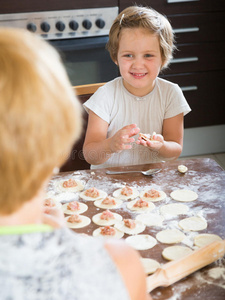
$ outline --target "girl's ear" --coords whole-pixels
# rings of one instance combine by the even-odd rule
[[[118,67],[118,63],[117,60],[114,60],[114,62]]]

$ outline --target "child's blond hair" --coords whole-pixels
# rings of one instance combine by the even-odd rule
[[[80,134],[81,124],[81,110],[80,105],[74,94],[66,73],[56,50],[39,37],[22,29],[14,29],[0,28],[0,35],[0,214],[6,215],[15,211],[25,202],[31,199],[36,195],[43,184],[52,174],[54,167],[59,167],[66,159],[73,144]]]
[[[130,6],[122,11],[117,17],[114,22],[110,30],[109,36],[109,40],[106,46],[108,50],[113,61],[115,62],[117,61],[117,57],[121,32],[124,28],[143,28],[149,30],[149,32],[157,35],[159,39],[160,48],[162,60],[163,64],[161,69],[166,68],[172,58],[172,54],[175,47],[174,44],[174,36],[172,28],[169,22],[166,17],[162,15],[153,9],[146,7],[134,6]]]

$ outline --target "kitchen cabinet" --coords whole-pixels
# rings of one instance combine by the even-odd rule
[[[174,54],[174,58],[168,68],[161,73],[160,77],[176,83],[182,88],[184,95],[193,111],[185,117],[185,128],[218,125],[225,124],[224,103],[224,97],[225,89],[224,85],[225,63],[225,37],[224,33],[225,23],[225,0],[219,0],[215,1],[211,0],[152,0],[138,1],[135,1],[137,5],[149,6],[161,13],[167,16],[173,27],[175,33],[177,49]],[[134,1],[120,0],[120,11],[129,6],[134,5]]]

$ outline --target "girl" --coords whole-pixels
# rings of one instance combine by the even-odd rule
[[[89,115],[88,126],[83,149],[85,158],[92,165],[91,168],[95,168],[148,163],[160,161],[166,159],[176,158],[181,154],[183,141],[183,118],[190,110],[180,88],[175,84],[157,77],[161,70],[166,67],[171,59],[174,47],[173,42],[173,32],[170,24],[166,18],[152,9],[143,7],[132,6],[127,8],[118,15],[111,28],[107,47],[114,62],[118,65],[121,76],[109,82],[99,89],[84,105]],[[146,133],[158,132],[153,137],[154,141],[145,141],[140,138],[134,139],[139,132]]]

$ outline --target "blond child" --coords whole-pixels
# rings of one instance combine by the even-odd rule
[[[89,115],[88,126],[83,149],[85,158],[90,163],[92,168],[96,168],[157,162],[166,159],[176,158],[181,154],[183,141],[183,118],[190,110],[181,90],[177,85],[157,77],[161,70],[167,67],[172,57],[174,47],[173,40],[173,32],[170,24],[166,18],[154,10],[146,7],[131,6],[127,8],[118,15],[111,28],[107,47],[114,62],[118,65],[121,76],[107,83],[96,92],[84,105]],[[153,138],[158,141],[145,141],[138,137],[139,132],[148,134],[157,133]]]
[[[81,111],[79,102],[74,95],[66,74],[56,51],[43,40],[24,30],[0,28],[0,147],[1,151],[0,162],[0,286],[1,300],[12,299],[24,300],[45,299],[58,299],[62,300],[75,299],[83,300],[92,299],[124,299],[142,300],[150,299],[146,291],[145,275],[137,253],[121,241],[115,242],[106,242],[86,236],[76,234],[65,227],[62,212],[56,209],[48,209],[47,215],[44,211],[43,206],[45,195],[46,185],[55,168],[60,166],[65,160],[72,146],[79,136],[81,125]]]

